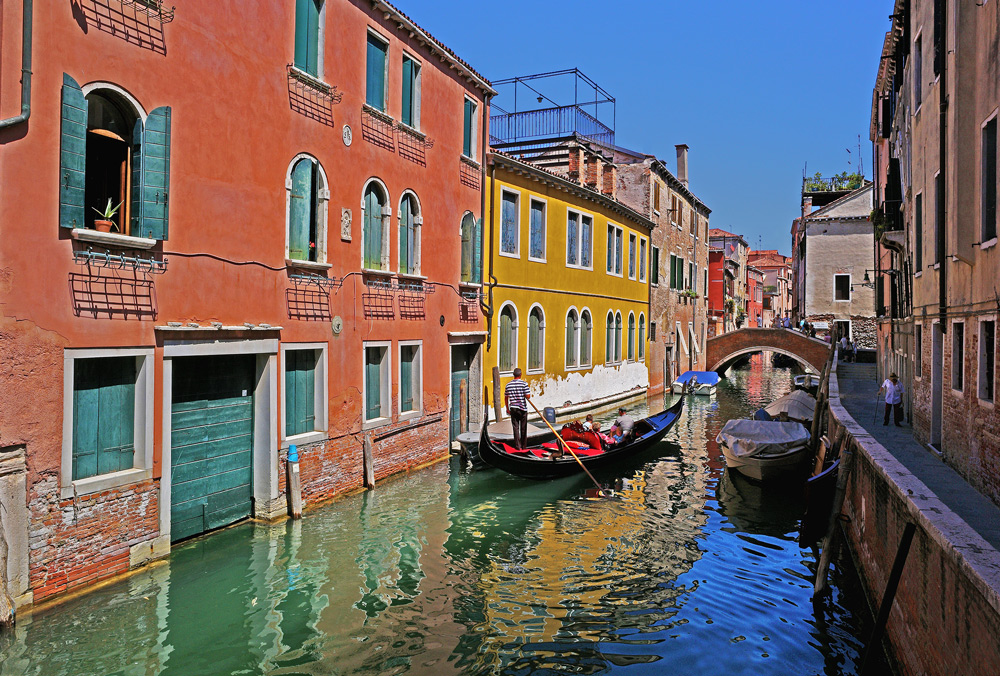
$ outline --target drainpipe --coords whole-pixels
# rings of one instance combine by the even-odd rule
[[[940,253],[938,282],[939,286],[939,329],[942,334],[942,346],[947,332],[947,326],[946,322],[948,298],[947,289],[947,253],[946,249],[947,237],[946,233],[947,223],[946,219],[947,211],[947,175],[946,171],[947,161],[946,155],[947,147],[946,137],[948,100],[947,95],[947,26],[947,4],[943,10],[941,27],[944,53],[941,58],[939,117],[939,169],[941,177],[941,207],[942,213],[941,226],[936,234],[936,244]],[[943,383],[938,384],[943,390]]]
[[[11,127],[27,121],[30,115],[31,67],[33,0],[23,0],[22,31],[22,45],[21,114],[17,116],[0,120],[0,129]]]
[[[488,128],[488,119],[487,115],[492,99],[491,95],[486,94],[484,100],[485,104],[482,118],[481,167],[481,186],[485,185],[489,143]],[[490,349],[491,343],[491,321],[493,313],[492,304],[492,288],[489,288],[489,300],[484,300],[480,294],[480,306],[487,323],[487,341],[486,350]],[[481,236],[479,243],[481,253],[480,264],[482,269],[482,255],[486,254],[485,239],[485,221],[486,191],[481,188],[481,206],[480,210]],[[493,177],[491,164],[491,224],[489,236],[492,248],[492,204],[493,190],[492,183]],[[481,292],[487,285],[486,280],[483,276],[481,268],[480,272]],[[492,250],[490,260],[490,275],[492,278]]]
[[[494,257],[493,253],[495,210],[495,161],[491,156],[489,159],[490,181],[490,205],[489,238],[490,245],[488,275],[489,279],[488,286],[488,299],[487,303],[483,308],[487,323],[487,350],[491,349],[492,329],[493,303],[493,291],[498,281],[493,272]],[[488,284],[484,278],[484,285]]]

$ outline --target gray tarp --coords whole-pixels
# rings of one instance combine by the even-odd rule
[[[717,436],[717,442],[726,444],[735,457],[746,457],[766,455],[779,455],[805,446],[809,440],[809,433],[804,426],[796,422],[784,422],[735,419],[728,421]]]
[[[782,411],[786,412],[789,418],[802,421],[813,421],[816,399],[803,390],[793,390],[766,407],[765,411],[776,419]]]

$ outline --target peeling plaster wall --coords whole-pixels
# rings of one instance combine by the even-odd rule
[[[561,407],[571,404],[575,405],[624,393],[634,389],[648,387],[648,369],[644,362],[631,362],[613,366],[597,365],[590,371],[568,372],[565,377],[554,376],[546,377],[530,377],[526,380],[531,388],[535,405],[540,409],[546,406]]]

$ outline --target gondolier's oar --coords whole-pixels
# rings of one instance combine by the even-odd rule
[[[583,470],[594,483],[598,490],[600,495],[604,495],[604,490],[579,458],[566,443],[561,436],[532,402],[528,398],[528,402],[546,425],[555,435],[557,439],[565,450],[574,458]]]

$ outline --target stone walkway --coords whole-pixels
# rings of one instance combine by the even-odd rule
[[[875,395],[879,386],[873,364],[850,364],[840,363],[837,368],[841,402],[856,422],[862,426],[903,465],[936,494],[939,499],[996,549],[1000,551],[1000,507],[977,491],[930,449],[916,441],[908,424],[904,421],[902,428],[894,426],[891,419],[888,427],[882,424],[882,404],[877,404]]]

